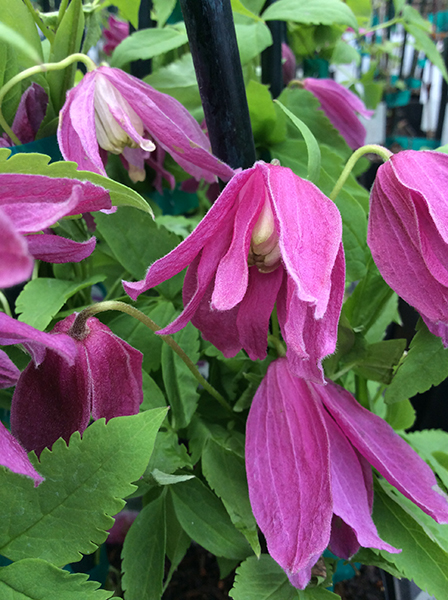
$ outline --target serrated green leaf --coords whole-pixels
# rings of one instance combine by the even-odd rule
[[[308,179],[314,183],[318,182],[320,177],[321,163],[321,158],[320,149],[316,139],[306,124],[288,109],[279,101],[275,101],[290,119],[300,132],[304,139],[307,147],[308,157]]]
[[[162,226],[158,226],[149,215],[142,214],[132,208],[124,208],[114,214],[106,215],[102,213],[96,213],[95,218],[98,230],[105,239],[110,249],[120,264],[137,280],[144,278],[149,265],[171,251],[181,241],[179,237],[170,232]],[[183,275],[179,274],[156,287],[160,292],[169,299],[173,299],[182,287]]]
[[[37,64],[41,63],[41,56],[32,45],[28,43],[26,39],[19,33],[10,27],[1,22],[0,23],[0,39],[3,44],[8,44],[13,47],[15,51],[19,51],[28,58],[31,64]]]
[[[181,26],[166,26],[162,28],[150,28],[137,31],[133,33],[122,41],[115,49],[112,55],[110,63],[112,67],[122,67],[132,61],[139,59],[149,59],[179,47],[187,43],[188,39],[186,32]]]
[[[29,11],[21,0],[0,0],[0,12],[2,24],[14,30],[15,32],[26,40],[26,45],[22,50],[15,48],[15,54],[18,62],[22,70],[35,65],[35,59],[29,55],[29,45],[33,48],[35,53],[39,58],[39,62],[43,62],[42,47],[37,28],[33,19]]]
[[[330,25],[336,24],[352,26],[356,31],[358,27],[356,18],[351,10],[346,4],[339,0],[314,0],[310,3],[309,0],[280,0],[269,6],[262,14],[263,20],[273,20],[290,21],[298,23],[319,25],[317,24]]]
[[[172,486],[170,490],[177,518],[185,531],[190,537],[206,549],[216,555],[232,559],[244,558],[252,553],[249,545],[243,536],[232,524],[226,510],[219,499],[202,483],[197,478],[189,481]]]
[[[290,584],[285,572],[268,554],[262,554],[260,558],[250,557],[243,562],[236,571],[235,583],[229,594],[233,600],[292,600],[297,599],[297,590]]]
[[[134,521],[125,538],[122,555],[122,568],[123,572],[122,585],[127,600],[160,600],[162,593],[165,558],[166,533],[164,496],[159,496],[156,500],[146,505]]]
[[[378,485],[375,490],[375,498],[373,516],[380,537],[397,548],[401,548],[402,552],[398,554],[391,554],[384,551],[379,552],[389,561],[393,562],[402,573],[409,579],[413,579],[417,585],[440,600],[445,597],[448,586],[448,555],[437,542],[427,535],[422,526]]]
[[[247,539],[256,555],[260,557],[261,551],[258,536],[257,524],[253,515],[249,499],[244,460],[234,453],[224,448],[213,440],[209,439],[206,444],[202,456],[202,467],[205,478],[212,489],[223,502],[233,523]]]
[[[59,62],[69,56],[80,51],[85,22],[82,4],[82,0],[71,0],[57,29],[55,37],[51,47],[50,62]],[[47,75],[47,80],[50,87],[51,97],[55,111],[58,113],[64,104],[66,97],[66,92],[74,85],[76,69],[76,62],[64,69],[49,71]]]
[[[29,281],[24,287],[16,301],[16,311],[19,315],[18,319],[37,329],[44,330],[66,302],[71,297],[78,292],[95,284],[102,281],[106,278],[104,275],[98,275],[90,278],[82,283],[49,278],[40,278]]]
[[[60,161],[49,164],[50,157],[44,154],[30,153],[18,153],[8,158],[10,154],[10,150],[5,148],[0,150],[0,173],[19,173],[44,175],[50,177],[64,177],[72,179],[78,179],[82,181],[89,181],[106,189],[109,190],[112,203],[113,206],[127,206],[137,208],[145,212],[152,214],[151,209],[146,201],[134,190],[113,180],[89,171],[83,171],[77,170],[78,164],[68,161]]]
[[[411,398],[418,393],[421,393],[442,382],[448,375],[448,349],[444,349],[441,339],[430,333],[423,321],[419,320],[416,327],[417,332],[412,340],[407,354],[398,369],[385,393],[385,401],[389,404]]]
[[[441,480],[445,487],[448,489],[448,466],[446,458],[448,454],[448,433],[444,431],[432,429],[433,430],[419,431],[403,434],[403,436],[425,461],[429,463],[432,468]]]
[[[170,408],[171,424],[174,430],[182,429],[188,426],[197,407],[199,397],[197,380],[181,358],[165,343],[162,348],[162,355],[161,359],[163,380]],[[199,331],[189,322],[183,329],[173,335],[174,339],[195,364],[199,358]]]
[[[112,592],[98,589],[101,583],[89,579],[86,574],[71,574],[43,560],[35,559],[24,559],[7,566],[0,568],[0,597],[4,600],[34,600],[38,598],[44,600],[79,600],[82,596],[82,600],[106,600],[112,596]]]
[[[166,409],[154,409],[137,415],[115,418],[105,424],[104,419],[96,421],[85,430],[82,440],[78,432],[72,434],[68,447],[61,438],[53,446],[52,450],[45,449],[40,456],[40,462],[35,460],[36,469],[47,479],[35,489],[32,481],[0,466],[0,503],[2,507],[2,519],[0,525],[0,553],[12,560],[39,557],[60,566],[79,560],[82,554],[92,553],[107,537],[106,531],[114,524],[111,516],[117,514],[124,506],[123,498],[130,494],[135,488],[131,483],[140,477],[146,466],[153,448],[157,431],[166,415]]]

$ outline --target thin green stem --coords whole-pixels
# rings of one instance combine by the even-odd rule
[[[118,301],[103,301],[85,309],[78,314],[71,328],[72,335],[76,336],[78,331],[83,331],[85,322],[91,316],[98,313],[113,310],[123,312],[137,319],[155,333],[162,328],[146,315],[131,305]],[[170,346],[173,351],[180,357],[199,383],[209,392],[209,394],[217,400],[223,408],[232,413],[232,408],[218,391],[201,375],[196,366],[181,347],[177,344],[171,336],[167,335],[160,335],[161,339]]]
[[[50,44],[53,44],[55,35],[44,23],[33,6],[30,0],[23,0],[28,9],[32,16],[35,22],[45,37],[49,40]]]
[[[275,303],[274,308],[274,309],[271,316],[272,330],[272,335],[279,339],[280,337],[280,331],[277,313],[277,306]]]
[[[285,357],[286,355],[286,350],[285,346],[281,340],[277,337],[269,333],[268,338],[268,342],[270,342],[275,349],[279,358]]]
[[[403,21],[404,20],[400,17],[396,17],[388,21],[386,21],[366,30],[363,34],[364,35],[374,32],[378,30],[384,29],[392,26]]]
[[[341,369],[335,373],[330,375],[331,380],[335,382],[348,372],[358,363],[354,362],[353,362],[346,365]]]
[[[333,189],[329,197],[334,201],[350,175],[357,161],[366,154],[373,153],[379,155],[385,162],[394,154],[387,149],[379,145],[373,144],[366,145],[356,150],[349,159]]]
[[[3,129],[11,139],[15,145],[21,145],[21,142],[12,130],[6,121],[1,110],[3,100],[7,93],[17,84],[27,78],[39,73],[63,69],[75,62],[83,62],[86,66],[88,71],[91,71],[97,68],[94,62],[87,55],[80,53],[75,53],[56,63],[46,63],[28,68],[9,80],[0,90],[0,124]]]
[[[0,290],[0,303],[2,307],[4,312],[9,316],[12,317],[12,313],[10,308],[9,303],[5,295]]]
[[[68,0],[62,0],[59,9],[57,22],[57,26],[58,28],[60,24],[67,8],[68,2]]]

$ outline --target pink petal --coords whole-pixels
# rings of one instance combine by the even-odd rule
[[[16,384],[21,372],[16,366],[9,358],[5,352],[0,350],[0,389],[11,387]]]
[[[0,464],[5,467],[16,473],[29,477],[34,480],[36,488],[44,479],[33,467],[29,460],[26,452],[12,435],[0,421]]]
[[[31,276],[33,268],[33,259],[28,250],[27,244],[23,236],[18,233],[15,227],[7,215],[0,209],[0,288],[6,288],[17,284],[27,280]]]
[[[89,256],[95,248],[96,242],[95,236],[84,242],[78,242],[59,236],[51,234],[41,234],[39,235],[30,235],[26,237],[30,253],[37,259],[46,262],[56,263],[79,262]]]
[[[305,381],[291,376],[286,359],[278,359],[269,366],[267,373],[254,397],[247,422],[246,439],[246,464],[251,505],[258,524],[266,537],[269,553],[289,575],[294,577],[295,585],[305,586],[309,578],[311,567],[329,543],[332,514],[332,506],[328,439],[320,408],[311,395]],[[303,576],[296,581],[299,571],[304,571]]]
[[[348,391],[328,381],[327,386],[315,388],[327,408],[346,436],[357,450],[393,485],[408,498],[439,523],[448,523],[448,504],[446,496],[438,486],[434,474],[430,468],[419,456],[384,420],[365,409],[358,403]]]
[[[34,81],[24,92],[20,100],[14,119],[12,129],[22,144],[33,142],[45,116],[48,103],[48,96],[45,90]]]

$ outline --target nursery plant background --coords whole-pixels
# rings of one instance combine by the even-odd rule
[[[376,9],[369,1],[313,0],[181,1],[154,0],[151,7],[133,0],[109,2],[61,1],[59,8],[18,0],[0,0],[0,233],[0,341],[1,425],[0,434],[0,593],[1,597],[54,599],[123,597],[129,600],[161,599],[192,541],[216,556],[222,578],[237,569],[230,596],[236,600],[332,599],[332,577],[339,560],[378,566],[395,576],[409,578],[440,600],[448,588],[448,435],[440,430],[405,433],[416,419],[410,398],[448,377],[446,274],[448,231],[446,150],[392,153],[378,146],[363,147],[365,132],[356,114],[369,115],[381,98],[395,58],[388,40],[370,36],[401,26],[415,47],[447,77],[445,66],[431,36],[431,25],[411,5],[395,0],[385,23],[375,23]],[[323,59],[329,64],[360,63],[359,51],[372,54],[369,70],[341,85],[317,75]],[[398,293],[421,314],[413,340],[390,339],[389,324],[399,322]],[[107,579],[94,569],[91,580],[83,572],[103,562],[107,542],[123,550]],[[371,194],[355,180],[369,167],[366,152],[382,160]]]

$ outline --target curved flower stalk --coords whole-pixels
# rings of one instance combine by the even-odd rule
[[[409,150],[394,155],[379,168],[371,193],[367,240],[374,260],[384,280],[394,291],[419,312],[432,333],[441,337],[444,345],[448,347],[448,204],[447,200],[448,178],[448,156],[439,152]]]
[[[65,216],[112,208],[109,192],[103,188],[87,182],[63,178],[52,178],[40,175],[1,173],[0,178],[0,288],[8,287],[23,282],[31,275],[33,267],[33,258],[55,262],[77,262],[90,255],[95,246],[95,237],[83,244],[51,234],[29,235],[46,229]]]
[[[76,87],[68,92],[66,102],[61,112],[58,130],[58,140],[61,151],[65,159],[77,162],[80,168],[106,175],[104,165],[108,152],[120,155],[133,181],[141,181],[145,179],[144,162],[158,146],[170,154],[181,167],[197,179],[204,179],[212,184],[218,175],[225,182],[233,176],[233,170],[211,154],[209,141],[194,118],[178,101],[168,95],[161,93],[142,81],[118,69],[104,66],[87,73]]]
[[[250,499],[255,518],[266,538],[269,552],[286,572],[292,584],[301,589],[305,588],[311,578],[311,569],[327,546],[344,560],[355,554],[361,545],[395,553],[399,551],[380,538],[371,517],[373,494],[371,465],[403,494],[439,523],[448,523],[448,503],[430,468],[406,442],[383,420],[362,407],[349,392],[331,382],[324,386],[294,377],[287,359],[282,358],[273,362],[254,397],[247,422],[246,437],[246,464]]]
[[[183,289],[184,311],[172,324],[157,333],[163,334],[174,333],[191,321],[227,358],[244,348],[252,359],[263,359],[266,355],[269,320],[276,301],[280,327],[288,348],[288,356],[295,374],[323,383],[322,359],[335,351],[338,323],[344,290],[345,273],[341,217],[335,205],[313,184],[298,177],[288,168],[257,162],[254,167],[235,175],[198,226],[178,247],[150,267],[144,280],[136,283],[124,282],[125,291],[134,299],[141,293],[173,276],[189,265]]]
[[[303,87],[312,93],[319,101],[322,109],[330,121],[346,141],[351,149],[355,150],[365,144],[366,132],[365,128],[360,121],[357,115],[358,113],[369,119],[375,112],[371,110],[368,110],[358,96],[340,84],[330,79],[321,79],[307,78],[303,80]]]
[[[51,333],[43,333],[0,312],[0,345],[22,344],[31,355],[32,360],[18,378],[11,405],[11,432],[27,451],[33,450],[40,454],[44,447],[50,446],[61,436],[67,441],[74,431],[84,432],[91,417],[95,419],[102,418],[110,419],[118,416],[136,414],[143,399],[142,388],[142,354],[112,333],[109,328],[92,316],[80,324],[74,325],[75,313],[57,324]],[[4,373],[7,366],[3,360],[0,364]]]

